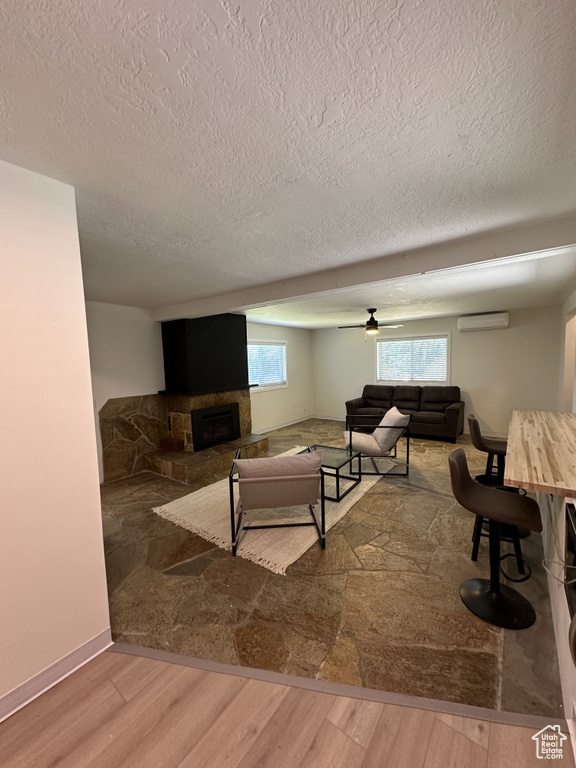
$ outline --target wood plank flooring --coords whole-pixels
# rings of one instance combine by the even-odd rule
[[[206,671],[132,655],[106,651],[0,725],[0,767],[5,768],[154,768],[531,768],[543,764],[536,756],[533,730],[411,708],[326,694],[284,685]],[[553,761],[555,766],[574,767],[569,741],[564,743],[564,759]]]

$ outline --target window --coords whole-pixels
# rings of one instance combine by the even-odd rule
[[[376,346],[377,352],[377,380],[391,382],[405,381],[410,382],[439,382],[448,383],[448,336],[443,336],[408,338],[392,340],[379,339]]]
[[[286,342],[274,342],[272,343],[260,343],[248,344],[248,360],[249,384],[261,387],[281,386],[286,384]]]

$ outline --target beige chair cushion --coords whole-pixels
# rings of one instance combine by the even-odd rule
[[[382,454],[387,455],[390,450],[395,444],[402,433],[403,428],[407,426],[410,420],[410,414],[403,414],[394,406],[384,416],[379,425],[380,428],[375,429],[374,436],[380,447]]]
[[[352,450],[359,451],[362,455],[369,456],[380,456],[384,455],[378,443],[373,435],[360,432],[352,432]],[[344,436],[346,447],[350,448],[350,432],[345,430]]]
[[[235,464],[240,478],[253,478],[276,477],[294,475],[319,474],[322,461],[322,451],[313,451],[308,453],[289,456],[267,458],[241,459],[236,460]]]

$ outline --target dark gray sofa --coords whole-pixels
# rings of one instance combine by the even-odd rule
[[[458,386],[366,385],[363,390],[362,396],[346,402],[347,425],[364,425],[374,427],[389,409],[396,406],[400,412],[410,415],[409,429],[410,435],[442,438],[455,442],[458,435],[462,434],[464,425],[464,406]]]

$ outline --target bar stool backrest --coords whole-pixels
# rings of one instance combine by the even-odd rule
[[[470,434],[472,443],[476,449],[488,453],[492,452],[486,444],[483,439],[478,420],[476,418],[474,414],[469,414],[468,419]]]
[[[475,482],[470,475],[464,450],[460,448],[452,452],[448,458],[452,490],[454,496],[460,505],[470,510],[470,495],[474,488]]]

